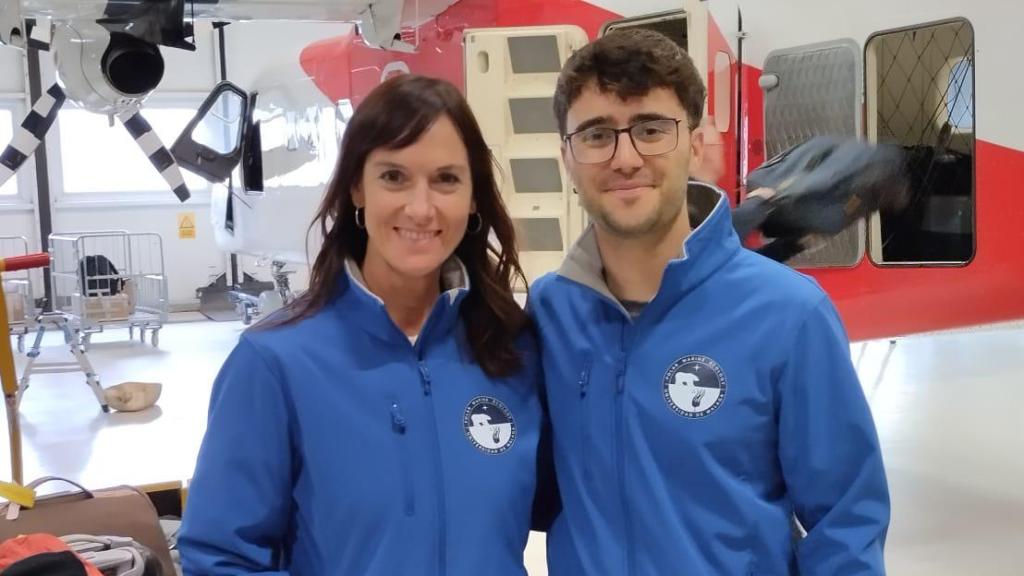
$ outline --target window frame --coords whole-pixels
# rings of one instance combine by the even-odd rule
[[[867,261],[873,266],[881,269],[892,268],[964,268],[970,266],[978,256],[978,174],[977,153],[978,137],[976,131],[977,105],[977,62],[975,57],[970,69],[972,86],[971,101],[972,126],[970,130],[959,129],[971,134],[971,187],[972,251],[970,257],[963,261],[910,261],[886,262],[883,257],[882,246],[881,213],[877,212],[872,213],[867,220]],[[952,17],[875,31],[867,36],[863,46],[863,70],[864,118],[863,127],[865,140],[872,143],[877,143],[877,125],[873,135],[871,126],[878,113],[878,101],[877,82],[868,80],[876,70],[870,62],[875,62],[869,55],[873,42],[878,38],[887,35],[917,31],[953,24],[964,24],[970,32],[973,46],[973,56],[977,56],[976,31],[972,21],[966,17]],[[948,114],[948,108],[944,100],[940,105]],[[868,94],[869,88],[875,88],[876,92],[874,96]],[[875,108],[870,107],[875,101]],[[948,77],[944,81],[948,85]]]
[[[54,208],[89,206],[93,207],[112,206],[179,206],[183,204],[174,196],[171,190],[135,191],[65,192],[63,166],[63,154],[60,137],[61,119],[59,114],[47,139],[47,152],[50,159],[48,169],[51,185]],[[203,92],[183,91],[175,92],[154,93],[147,98],[141,110],[144,118],[148,110],[175,108],[197,111],[207,95]],[[191,196],[185,205],[201,205],[210,203],[212,191],[215,185],[204,180],[205,188],[195,190],[190,189]],[[163,141],[164,146],[170,149],[174,141]],[[74,105],[66,102],[64,109]],[[183,175],[189,171],[181,167]],[[120,123],[115,118],[115,125]]]

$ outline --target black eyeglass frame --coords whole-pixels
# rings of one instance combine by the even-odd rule
[[[599,164],[610,160],[615,157],[621,134],[627,133],[635,151],[642,156],[657,156],[669,153],[673,151],[678,147],[679,139],[679,124],[685,119],[673,118],[654,118],[641,121],[622,128],[598,127],[593,126],[572,132],[563,137],[563,140],[569,148],[574,159],[581,164]],[[661,152],[654,154],[645,154],[639,150],[634,136],[632,130],[640,126],[653,122],[660,122],[670,120],[674,122],[675,130],[675,141],[671,147]],[[594,128],[599,128],[610,131],[614,133],[614,142],[611,153],[608,157],[602,160],[587,162],[581,161],[577,155],[571,139],[578,134],[596,129]]]

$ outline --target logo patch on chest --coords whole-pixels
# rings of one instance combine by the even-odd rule
[[[669,407],[678,414],[690,418],[701,418],[709,415],[716,411],[724,401],[726,393],[726,378],[720,366],[709,357],[698,355],[691,355],[676,360],[668,369],[663,380],[663,396]]]
[[[513,445],[516,437],[516,427],[512,414],[501,401],[491,397],[479,396],[469,402],[464,412],[463,426],[466,436],[478,449],[487,454],[495,455],[503,453]]]

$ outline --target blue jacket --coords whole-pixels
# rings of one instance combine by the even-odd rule
[[[391,321],[379,299],[362,286],[356,266],[349,266],[337,297],[319,313],[294,325],[245,332],[217,377],[210,404],[208,426],[189,493],[179,543],[185,575],[284,574],[314,576],[476,575],[525,576],[523,553],[528,537],[536,479],[536,454],[541,421],[536,350],[524,345],[526,368],[514,378],[490,379],[470,358],[458,312],[469,286],[464,267],[457,265],[461,286],[442,293],[414,345]]]
[[[692,183],[688,197],[695,229],[684,244],[683,256],[668,263],[659,292],[634,320],[607,289],[592,227],[576,243],[557,273],[548,274],[534,283],[529,306],[540,331],[544,372],[554,436],[554,456],[564,511],[548,537],[551,576],[622,576],[796,574],[828,576],[883,573],[883,546],[889,519],[889,496],[876,431],[854,368],[845,331],[827,296],[812,279],[742,248],[731,224],[728,202],[718,190]],[[797,543],[790,532],[794,513],[808,534]]]

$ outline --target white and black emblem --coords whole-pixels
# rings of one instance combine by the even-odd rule
[[[701,418],[709,415],[718,409],[724,401],[726,393],[726,380],[723,372],[719,365],[708,357],[699,355],[691,355],[679,359],[672,364],[666,373],[663,382],[663,395],[668,406],[679,415],[691,418]]]
[[[503,453],[511,447],[516,437],[516,426],[511,413],[503,403],[495,398],[484,396],[479,396],[470,401],[465,410],[463,424],[467,438],[479,449],[485,453],[494,455]]]

